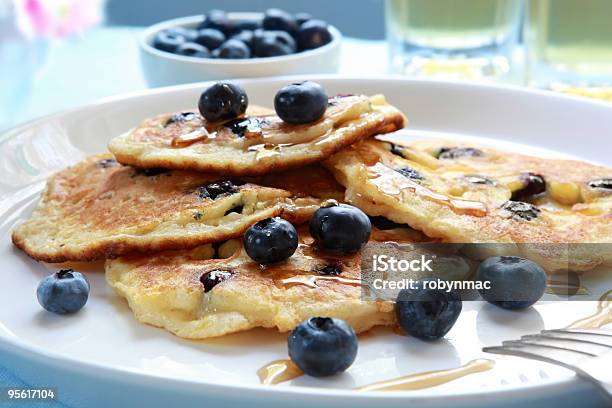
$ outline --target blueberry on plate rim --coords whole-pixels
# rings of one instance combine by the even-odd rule
[[[291,333],[288,338],[288,351],[290,359],[305,373],[314,377],[327,377],[345,371],[355,360],[358,349],[358,339],[353,329],[344,320],[326,317],[313,317],[299,324]]]
[[[298,233],[294,226],[289,222],[279,217],[262,220],[256,223],[249,228],[244,235],[243,241],[245,250],[250,258],[262,265],[280,262],[285,260],[292,256],[298,246]]]
[[[201,114],[206,120],[211,121],[226,120],[233,119],[245,113],[248,103],[248,98],[245,90],[236,84],[229,82],[218,82],[203,91],[200,97],[198,107]]]
[[[401,289],[397,297],[395,308],[398,322],[402,329],[412,336],[424,340],[435,340],[444,337],[457,321],[462,309],[462,301],[458,292],[454,290],[438,289],[432,285],[436,283],[436,279],[423,279],[416,282],[416,288]]]
[[[290,84],[280,89],[277,93],[274,100],[274,107],[277,114],[284,122],[295,124],[302,124],[311,123],[321,118],[324,114],[328,105],[328,97],[323,87],[318,83],[311,81],[303,81],[305,82]]]
[[[534,304],[543,296],[547,283],[546,271],[537,264],[530,260],[514,256],[496,256],[488,258],[480,264],[477,273],[477,280],[484,283],[490,281],[490,289],[481,288],[479,292],[483,299],[499,307],[510,310],[524,309]]]
[[[309,230],[311,235],[317,242],[320,247],[329,251],[341,254],[350,254],[358,252],[368,242],[371,231],[371,223],[369,218],[363,211],[356,207],[346,204],[331,203],[316,210],[309,223]]]
[[[88,299],[90,288],[89,282],[85,275],[70,269],[65,269],[49,275],[41,280],[37,289],[37,299],[41,306],[48,311],[57,314],[71,314],[80,310],[86,303]]]

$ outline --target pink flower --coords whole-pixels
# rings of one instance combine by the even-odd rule
[[[97,25],[102,21],[104,0],[14,0],[18,26],[27,37],[64,37],[81,32],[85,29]]]

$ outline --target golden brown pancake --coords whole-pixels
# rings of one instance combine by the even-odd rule
[[[260,107],[252,107],[244,117],[226,123],[207,123],[197,112],[188,112],[181,114],[165,114],[143,121],[138,127],[112,140],[109,145],[109,149],[121,163],[144,168],[158,167],[185,170],[192,170],[237,175],[259,175],[307,165],[321,160],[351,144],[375,134],[394,131],[405,126],[405,118],[397,109],[386,103],[383,96],[368,97],[361,95],[331,97],[325,115],[317,122],[301,125],[294,125],[283,122],[274,112]]]
[[[583,162],[539,158],[482,147],[441,140],[430,140],[407,143],[383,135],[343,150],[326,161],[326,165],[346,188],[346,200],[371,215],[380,215],[399,223],[405,223],[431,237],[455,243],[502,243],[499,249],[536,260],[549,270],[585,270],[611,261],[610,244],[612,240],[612,190],[609,186],[612,169]],[[543,178],[546,190],[538,194],[530,194],[538,191],[538,177]]]
[[[302,321],[313,316],[326,316],[344,319],[359,333],[377,325],[390,325],[395,323],[393,303],[361,300],[361,255],[336,256],[317,249],[306,228],[298,228],[300,243],[295,253],[286,261],[278,264],[262,266],[251,260],[242,247],[241,241],[233,240],[216,247],[210,244],[190,251],[175,251],[152,255],[123,257],[106,262],[106,280],[118,294],[127,299],[135,316],[139,321],[163,328],[181,337],[198,339],[219,336],[258,327],[275,328],[282,332],[291,330]],[[387,231],[373,230],[371,241],[416,242],[427,238],[407,227]]]
[[[282,216],[294,222],[306,221],[320,205],[322,199],[307,196],[309,173],[302,174],[303,186],[294,192],[286,189],[260,186],[252,180],[232,180],[216,175],[182,171],[144,170],[120,165],[109,154],[91,157],[52,176],[37,208],[29,219],[13,231],[13,243],[33,258],[47,262],[86,261],[114,257],[135,251],[139,252],[189,248],[239,236],[252,224],[267,217]],[[342,191],[324,169],[313,167],[310,173],[318,188],[325,188],[335,198]],[[275,181],[278,186],[285,184],[280,173]],[[295,184],[295,175],[288,175],[286,182]],[[326,178],[331,181],[321,185]]]

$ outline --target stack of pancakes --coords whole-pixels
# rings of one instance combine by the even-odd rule
[[[274,327],[286,332],[313,315],[343,318],[358,332],[396,322],[392,302],[361,300],[361,254],[342,256],[319,250],[303,225],[327,200],[343,201],[361,208],[373,219],[372,243],[388,242],[409,243],[433,241],[457,243],[498,243],[512,246],[514,253],[534,259],[551,272],[567,267],[583,271],[611,261],[612,254],[584,244],[612,242],[612,169],[581,162],[542,159],[447,141],[407,142],[384,135],[406,126],[405,116],[379,96],[347,95],[331,98],[325,115],[314,124],[287,125],[270,110],[251,106],[244,117],[221,123],[208,123],[196,112],[181,112],[162,115],[143,121],[140,126],[110,141],[110,153],[93,156],[52,176],[33,216],[13,231],[13,243],[35,259],[50,262],[105,260],[107,282],[128,301],[138,320],[164,328],[185,338],[206,338],[259,327]],[[297,252],[284,263],[262,266],[251,260],[242,247],[242,234],[255,222],[278,215],[295,224],[301,238]]]

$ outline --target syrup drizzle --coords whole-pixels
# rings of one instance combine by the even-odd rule
[[[435,192],[408,178],[402,178],[400,183],[395,175],[389,176],[389,168],[380,162],[369,168],[373,178],[378,180],[377,186],[383,193],[391,195],[399,195],[405,190],[410,190],[415,194],[440,204],[446,205],[456,212],[459,213],[477,216],[481,217],[487,215],[487,208],[482,202],[452,198],[446,195]]]
[[[494,367],[495,362],[487,359],[477,359],[469,362],[461,367],[444,370],[427,372],[401,377],[395,379],[379,382],[356,388],[357,391],[399,391],[418,390],[432,387],[446,383],[468,375],[489,370]]]
[[[276,360],[260,368],[257,372],[261,384],[266,385],[272,385],[288,381],[289,381],[304,374],[290,359],[283,359],[281,360]]]
[[[337,276],[327,276],[305,275],[300,275],[280,280],[281,282],[285,286],[298,284],[307,286],[313,288],[318,288],[317,281],[332,281],[353,286],[362,286],[363,282],[359,279],[352,279],[344,278]]]
[[[592,315],[574,322],[567,327],[569,329],[597,329],[612,322],[612,290],[609,290],[601,296],[598,302],[596,313]]]
[[[189,146],[199,141],[211,139],[214,139],[216,135],[209,133],[205,127],[201,127],[191,132],[186,134],[173,137],[171,141],[171,146],[179,148]]]
[[[487,359],[478,359],[471,361],[460,367],[451,369],[427,372],[401,377],[395,379],[379,382],[356,388],[357,391],[401,391],[425,389],[446,383],[468,375],[489,370],[494,367],[495,362]],[[292,380],[303,375],[303,373],[290,359],[275,360],[256,371],[262,385],[273,385]]]
[[[283,143],[277,144],[266,143],[262,143],[247,147],[247,151],[256,152],[256,161],[264,158],[273,156],[280,155],[283,149],[283,148],[293,146],[293,143]]]

